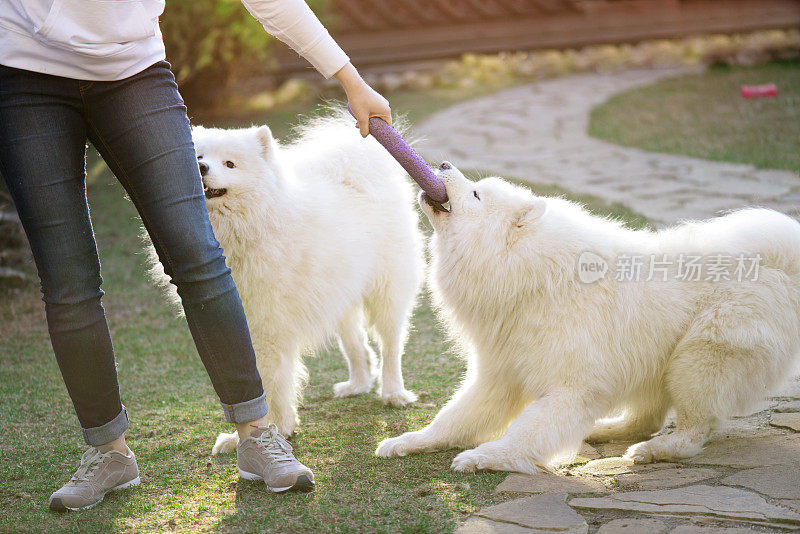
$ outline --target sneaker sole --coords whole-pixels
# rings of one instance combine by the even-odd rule
[[[107,493],[119,491],[132,487],[140,485],[140,477],[137,477],[132,480],[114,487],[110,489],[105,493],[95,502],[82,507],[71,507],[63,504],[60,498],[52,499],[49,504],[50,510],[58,512],[87,510],[102,502]]]
[[[288,491],[303,492],[308,492],[313,490],[315,486],[315,482],[306,475],[300,475],[293,485],[286,487],[272,487],[266,484],[263,478],[259,475],[247,472],[239,469],[239,474],[242,479],[253,481],[264,481],[268,490],[276,493],[280,493]]]

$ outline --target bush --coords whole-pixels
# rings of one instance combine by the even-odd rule
[[[184,97],[188,102],[209,103],[226,86],[229,79],[238,67],[248,68],[268,59],[272,38],[267,35],[260,24],[246,10],[239,0],[170,0],[160,21],[168,57]]]
[[[209,104],[220,98],[231,80],[246,73],[250,75],[267,72],[274,64],[271,60],[271,52],[275,39],[265,32],[264,28],[245,8],[240,0],[170,0],[160,21],[168,59],[171,63],[183,96],[189,103]],[[318,12],[324,10],[325,0],[316,0],[308,3]]]

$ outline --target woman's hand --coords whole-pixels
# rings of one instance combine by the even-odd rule
[[[356,118],[358,127],[362,136],[366,137],[369,132],[368,122],[370,117],[379,117],[391,125],[391,111],[388,101],[365,82],[352,64],[348,63],[334,75],[345,90],[350,108]]]

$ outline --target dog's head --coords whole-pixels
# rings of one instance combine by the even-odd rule
[[[273,196],[278,193],[281,187],[282,179],[277,161],[277,145],[267,125],[245,129],[229,130],[212,128],[194,127],[192,133],[205,196],[210,215],[221,208],[234,212],[254,201],[260,200],[265,196]]]
[[[547,201],[534,195],[528,190],[495,177],[472,181],[466,178],[457,168],[446,162],[435,172],[445,185],[449,199],[449,211],[441,210],[422,193],[419,198],[421,208],[431,222],[434,232],[430,244],[432,262],[429,282],[437,307],[442,313],[441,317],[456,331],[462,332],[471,343],[477,343],[488,335],[486,328],[505,323],[497,318],[515,307],[505,304],[516,295],[524,293],[531,283],[529,270],[530,251],[536,249],[546,217]]]
[[[449,211],[442,209],[422,192],[419,197],[420,206],[434,227],[434,239],[449,250],[475,250],[479,247],[484,253],[502,254],[532,231],[546,212],[546,200],[535,196],[528,190],[496,177],[485,178],[475,182],[468,179],[452,164],[445,162],[434,172],[445,184],[449,200]]]

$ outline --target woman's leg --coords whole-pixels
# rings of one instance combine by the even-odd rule
[[[29,241],[39,274],[50,336],[54,352],[88,444],[99,446],[120,438],[128,425],[128,418],[120,400],[112,345],[101,301],[102,296],[100,266],[87,204],[85,185],[85,143],[87,134],[81,108],[79,82],[0,66],[0,171],[8,186]]]
[[[314,487],[314,473],[294,458],[291,447],[274,428],[265,428],[267,405],[241,300],[209,221],[202,184],[185,108],[167,62],[160,62],[125,80],[92,84],[84,93],[90,137],[126,190],[137,208],[166,272],[177,287],[193,338],[229,421],[236,423],[240,439],[237,455],[240,477],[263,481],[271,491],[308,490]]]
[[[230,422],[241,423],[264,418],[267,408],[242,303],[210,223],[186,111],[167,63],[162,61],[127,79],[115,82],[97,82],[84,89],[82,95],[86,103],[89,137],[124,187],[138,210],[166,272],[177,287],[193,339]]]

